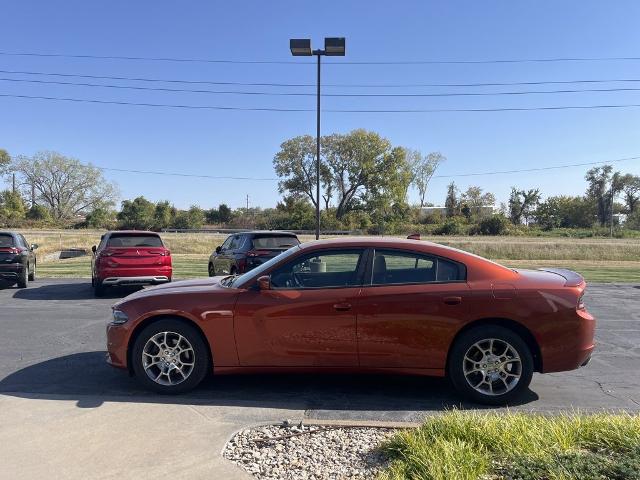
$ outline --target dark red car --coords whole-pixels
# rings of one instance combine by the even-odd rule
[[[108,360],[113,366],[129,369],[145,386],[162,393],[184,392],[198,385],[209,371],[219,374],[253,372],[369,372],[448,376],[458,391],[479,403],[502,404],[512,400],[527,388],[534,372],[556,372],[576,369],[588,363],[594,346],[595,321],[582,303],[586,284],[581,276],[565,269],[513,270],[466,252],[423,241],[371,238],[359,238],[311,242],[295,247],[243,275],[185,281],[149,289],[131,295],[113,307],[113,321],[107,328]]]
[[[92,273],[92,284],[96,296],[102,296],[106,287],[136,285],[154,285],[170,282],[172,277],[172,261],[170,253],[157,233],[144,231],[112,231],[104,234],[98,246],[93,246]]]

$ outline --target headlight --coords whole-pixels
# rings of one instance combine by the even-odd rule
[[[123,311],[119,310],[113,310],[112,314],[113,318],[112,323],[118,325],[126,323],[128,321],[128,317]]]

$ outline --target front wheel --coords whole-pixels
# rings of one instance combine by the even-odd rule
[[[26,263],[21,273],[19,274],[17,284],[18,288],[25,288],[28,286],[29,272],[29,265],[27,264]]]
[[[517,398],[527,389],[531,381],[533,372],[533,359],[529,348],[519,335],[504,327],[492,325],[478,327],[463,333],[453,346],[449,356],[448,373],[453,386],[464,396],[476,402],[491,405],[504,405]]]
[[[155,322],[143,329],[136,339],[131,355],[132,367],[137,378],[146,388],[162,394],[174,394],[186,392],[196,387],[205,377],[209,369],[209,356],[207,347],[200,333],[193,327],[182,321],[174,319],[164,319]]]
[[[31,266],[31,270],[29,271],[28,280],[31,281],[35,281],[36,277],[36,265],[38,265],[34,262],[35,263]]]

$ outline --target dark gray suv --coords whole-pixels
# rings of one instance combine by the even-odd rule
[[[26,288],[29,281],[35,280],[37,261],[35,250],[38,246],[35,244],[30,245],[22,234],[12,232],[0,231],[0,282],[9,285],[17,284],[19,288]]]

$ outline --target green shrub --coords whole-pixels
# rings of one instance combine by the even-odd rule
[[[440,226],[434,231],[434,234],[439,235],[460,235],[465,233],[465,225],[463,220],[459,217],[452,217],[448,219]]]
[[[488,217],[481,220],[478,225],[478,233],[482,235],[503,235],[508,233],[509,229],[510,223],[508,219],[502,215],[495,215]]]

